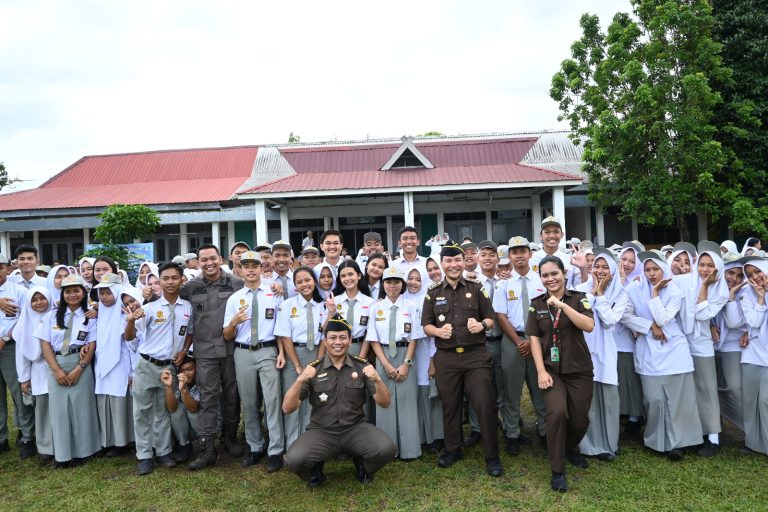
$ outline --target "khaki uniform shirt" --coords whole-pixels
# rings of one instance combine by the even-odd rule
[[[479,322],[485,319],[495,319],[495,313],[487,293],[481,284],[461,277],[458,281],[455,289],[448,283],[447,279],[431,286],[425,297],[422,314],[422,326],[433,325],[440,328],[447,324],[451,324],[453,328],[451,339],[446,340],[435,336],[435,344],[438,349],[452,349],[462,346],[485,345],[486,337],[484,329],[474,334],[469,332],[467,325],[468,319],[473,318]]]

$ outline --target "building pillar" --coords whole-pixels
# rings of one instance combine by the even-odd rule
[[[288,206],[281,206],[280,211],[280,217],[281,239],[290,242],[290,231],[289,227]]]
[[[220,222],[216,221],[217,222],[212,222],[211,229],[212,239],[212,243],[218,247],[223,254],[228,254],[228,248],[219,247],[220,243]]]
[[[582,209],[583,211],[584,222],[585,224],[584,240],[592,241],[592,236],[591,215],[592,207],[587,207]]]
[[[415,217],[413,197],[413,192],[406,192],[403,194],[404,204],[404,216],[405,226],[410,226],[415,227]]]
[[[532,228],[532,241],[538,241],[537,237],[541,230],[542,215],[541,208],[541,202],[540,197],[537,193],[531,196]]]
[[[605,235],[604,218],[602,209],[598,205],[596,208],[596,215],[597,245],[602,247],[606,247]]]
[[[186,223],[179,223],[179,249],[182,256],[183,256],[190,252],[189,250],[188,227]]]
[[[493,237],[492,226],[492,214],[490,210],[486,210],[485,214],[486,228],[486,240],[493,240],[492,235]]]
[[[632,219],[631,226],[632,240],[638,240],[639,236],[639,232],[638,225],[635,219]]]
[[[336,216],[332,218],[333,222],[333,229],[338,231],[340,229],[339,226],[340,226],[339,217]]]
[[[324,226],[323,230],[326,231],[330,229],[331,229],[331,220],[330,216],[324,216],[323,219]],[[319,236],[318,239],[319,241]]]
[[[0,253],[6,256],[9,260],[13,259],[10,254],[10,232],[0,232]]]
[[[266,213],[266,204],[264,200],[255,200],[255,213],[256,235],[257,244],[259,245],[264,244],[269,242]]]
[[[90,243],[90,233],[89,228],[85,227],[87,228],[83,228],[82,233],[83,231],[83,250],[87,252],[87,247]]]
[[[37,247],[38,251],[42,252],[41,250],[39,236],[40,233],[39,230],[33,230],[33,240],[32,244],[36,249]]]
[[[564,187],[553,187],[552,199],[553,205],[553,215],[560,220],[562,228],[563,234],[563,240],[567,240],[567,236],[565,228],[565,212],[564,191]]]
[[[440,237],[442,237],[442,235],[445,231],[444,213],[440,210],[437,214],[437,232]]]
[[[386,219],[386,240],[387,244],[386,249],[390,254],[393,258],[396,253],[396,249],[394,245],[393,233],[392,231],[393,227],[392,220],[392,216],[387,214]]]
[[[230,248],[237,242],[235,232],[235,225],[234,221],[227,221],[227,242]]]
[[[697,212],[698,241],[707,240],[708,238],[708,220],[706,212],[699,211],[701,212]]]

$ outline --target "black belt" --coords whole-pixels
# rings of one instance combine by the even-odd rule
[[[273,347],[277,345],[277,343],[274,339],[270,341],[267,341],[259,343],[253,344],[248,344],[244,343],[234,342],[234,346],[238,348],[247,350],[252,351],[256,351],[262,348],[269,347]]]
[[[500,335],[496,336],[486,336],[486,341],[489,342],[497,342],[502,340],[503,336],[504,335]]]
[[[395,346],[398,347],[407,347],[409,343],[410,342],[402,340],[400,341],[395,342]]]
[[[292,344],[296,347],[307,347],[307,343],[299,343],[295,342]]]
[[[54,355],[61,356],[68,356],[72,354],[77,353],[79,352],[82,346],[81,345],[77,345],[75,346],[70,346],[70,347],[67,352],[61,351],[56,351],[55,350]]]
[[[362,337],[352,338],[351,343],[361,343],[365,341],[365,336],[360,336]]]
[[[451,352],[459,353],[460,354],[475,348],[480,347],[485,345],[479,345],[475,344],[475,345],[462,346],[442,348],[440,347],[436,347],[440,350]]]
[[[172,364],[173,360],[167,359],[169,360],[160,360],[152,357],[143,353],[140,353],[140,356],[147,361],[158,366],[168,366]]]
[[[515,331],[518,336],[518,337],[523,338],[526,336],[524,331]]]

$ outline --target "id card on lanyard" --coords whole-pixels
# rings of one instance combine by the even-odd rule
[[[556,313],[557,314],[553,316],[550,309],[548,309],[551,318],[553,322],[553,334],[552,332],[553,345],[550,350],[550,361],[554,363],[559,363],[560,359],[560,353],[558,343],[559,323],[562,309],[558,308]]]

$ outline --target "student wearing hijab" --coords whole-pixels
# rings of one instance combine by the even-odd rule
[[[335,312],[342,316],[350,326],[352,339],[349,350],[349,355],[367,356],[369,346],[366,340],[366,333],[370,324],[371,315],[370,307],[374,301],[370,296],[370,289],[357,263],[353,261],[342,261],[339,266],[335,287],[331,296],[326,299],[326,309],[330,315]]]
[[[115,457],[121,455],[134,440],[133,404],[131,395],[128,391],[130,378],[132,373],[131,352],[124,340],[124,329],[122,317],[123,304],[121,300],[122,282],[118,275],[113,273],[107,273],[100,276],[99,283],[94,286],[99,302],[99,325],[94,366],[96,399],[101,435],[101,443],[107,457]],[[98,268],[98,261],[93,267]]]
[[[161,297],[162,293],[160,282],[160,276],[157,270],[151,269],[146,281],[146,285],[140,290],[145,304],[156,301]]]
[[[745,438],[745,447],[749,450],[768,455],[768,309],[766,305],[766,289],[768,289],[768,259],[753,259],[743,265],[743,272],[749,281],[750,287],[747,291],[742,302],[743,314],[749,328],[749,339],[742,353],[741,359],[743,402],[743,419]]]
[[[725,254],[729,254],[738,255],[739,253],[737,245],[731,240],[724,240],[720,245],[720,250],[725,258]]]
[[[623,323],[636,334],[635,365],[642,382],[645,408],[647,414],[644,438],[645,446],[658,452],[665,453],[670,460],[677,461],[683,458],[683,447],[701,444],[702,432],[696,400],[693,373],[694,367],[687,340],[677,321],[677,315],[683,304],[683,295],[668,273],[667,265],[660,255],[652,251],[645,251],[638,254],[645,276],[625,289],[630,300]]]
[[[52,268],[46,280],[46,286],[53,300],[52,307],[55,308],[58,306],[58,299],[61,294],[61,283],[62,279],[71,273],[68,267],[63,265],[59,265]]]
[[[334,268],[327,262],[322,262],[314,267],[313,270],[318,285],[318,289],[322,298],[327,299],[332,292],[336,284],[336,280],[333,272]],[[342,262],[346,260],[342,260]]]
[[[150,274],[154,270],[156,274],[158,269],[156,264],[149,261],[145,261],[140,264],[137,274],[137,279],[135,285],[135,287],[141,291],[147,284],[147,280]]]
[[[687,337],[694,365],[694,379],[697,403],[703,431],[707,437],[702,448],[698,450],[700,456],[710,457],[719,453],[720,412],[715,365],[714,343],[710,327],[715,317],[727,303],[729,295],[728,287],[724,277],[723,263],[718,244],[702,240],[699,244],[695,271],[674,278],[684,297],[680,315],[683,330]]]
[[[615,326],[619,324],[628,304],[628,298],[618,276],[618,265],[613,255],[607,251],[598,250],[592,266],[591,284],[580,285],[579,291],[585,291],[594,311],[595,329],[590,333],[585,332],[585,339],[590,350],[594,371],[593,397],[589,413],[589,427],[580,444],[580,453],[606,461],[613,461],[618,451],[620,407],[618,386],[617,349],[613,334]]]
[[[81,276],[69,275],[62,280],[61,289],[60,308],[49,312],[41,323],[37,325],[34,335],[40,342],[43,355],[50,369],[48,382],[50,411],[56,467],[65,468],[81,465],[85,460],[100,450],[99,429],[94,388],[94,377],[91,363],[95,354],[96,334],[96,320],[86,318],[87,306],[87,291],[85,282]]]
[[[421,457],[421,447],[418,417],[418,383],[415,372],[411,372],[414,362],[416,344],[413,339],[416,312],[412,303],[402,297],[406,289],[406,281],[402,271],[395,267],[390,267],[383,273],[380,299],[371,306],[375,313],[373,321],[367,332],[367,340],[376,354],[377,362],[377,370],[392,396],[391,406],[387,408],[376,406],[376,426],[388,434],[397,447],[397,456],[405,461]]]
[[[426,264],[426,268],[430,281],[434,283],[438,283],[442,281],[443,277],[442,270],[438,262],[439,260],[439,252],[440,248],[438,245],[438,253],[437,257],[431,256],[427,258]]]
[[[48,382],[48,367],[43,357],[39,340],[34,337],[35,330],[45,317],[47,313],[54,309],[54,301],[48,287],[33,286],[27,295],[27,300],[23,303],[18,321],[14,329],[14,335],[17,342],[16,365],[22,394],[34,396],[34,417],[35,447],[41,461],[49,461],[53,459],[53,441],[49,411]],[[20,448],[20,457],[24,459],[34,454],[33,446],[23,444]]]
[[[696,254],[692,249],[682,248],[680,243],[675,245],[675,249],[667,260],[668,265],[672,275],[681,275],[690,273],[696,260]]]

